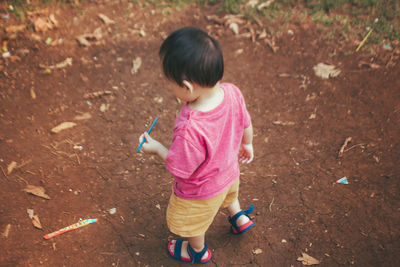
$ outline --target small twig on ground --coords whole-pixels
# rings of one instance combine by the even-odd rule
[[[339,158],[342,157],[343,154],[345,149],[348,144],[352,139],[352,137],[347,137],[344,143],[341,147],[339,151],[338,156]]]
[[[77,160],[79,166],[81,164],[80,159],[77,153],[75,151],[75,155],[77,159]]]
[[[354,148],[359,146],[364,147],[365,144],[361,144],[363,143],[355,145],[354,145],[351,147],[343,151],[346,152]]]
[[[32,160],[31,159],[26,162],[23,161],[20,165],[16,166],[15,169],[18,169],[30,163]]]
[[[0,166],[2,172],[7,181],[8,181],[6,173],[5,173],[3,168]]]
[[[272,212],[272,206],[274,202],[274,196],[269,206],[269,211]]]
[[[34,175],[37,175],[33,172],[28,170],[24,172]]]
[[[26,185],[30,185],[29,184],[25,179],[18,175],[16,175],[17,177],[18,178],[26,183]]]

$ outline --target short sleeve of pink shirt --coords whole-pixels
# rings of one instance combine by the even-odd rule
[[[211,198],[225,191],[239,176],[238,154],[244,129],[250,126],[251,122],[250,116],[246,108],[244,99],[239,89],[232,84],[224,83],[220,85],[224,93],[224,98],[221,104],[212,110],[205,112],[194,110],[185,105],[179,114],[175,122],[173,140],[166,159],[166,166],[168,170],[174,177],[174,192],[178,197],[188,199],[206,199]]]

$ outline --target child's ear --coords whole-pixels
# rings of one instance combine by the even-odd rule
[[[183,80],[183,84],[186,89],[190,91],[190,93],[193,93],[194,87],[192,83],[186,80]]]

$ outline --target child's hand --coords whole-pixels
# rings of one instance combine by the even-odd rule
[[[251,144],[241,144],[241,147],[239,151],[239,159],[241,163],[249,163],[253,160],[254,156],[253,145]]]
[[[150,153],[159,153],[160,147],[162,147],[161,143],[154,139],[146,132],[139,137],[139,142],[140,144],[145,137],[146,141],[143,144],[141,149],[143,152]]]

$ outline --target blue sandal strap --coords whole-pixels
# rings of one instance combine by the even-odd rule
[[[173,257],[177,259],[181,260],[181,249],[183,241],[184,240],[176,240],[174,249],[174,253]]]
[[[192,264],[197,263],[201,263],[202,258],[208,249],[207,244],[204,244],[204,247],[202,251],[198,252],[194,251],[194,250],[190,245],[188,242],[188,247],[187,247],[189,255],[191,259],[191,262]]]
[[[253,212],[254,208],[254,207],[252,204],[248,209],[243,211],[243,210],[239,212],[232,217],[229,217],[228,219],[231,224],[236,228],[238,228],[238,227],[236,223],[237,219],[242,215],[245,215],[251,219],[251,218],[247,215]]]

